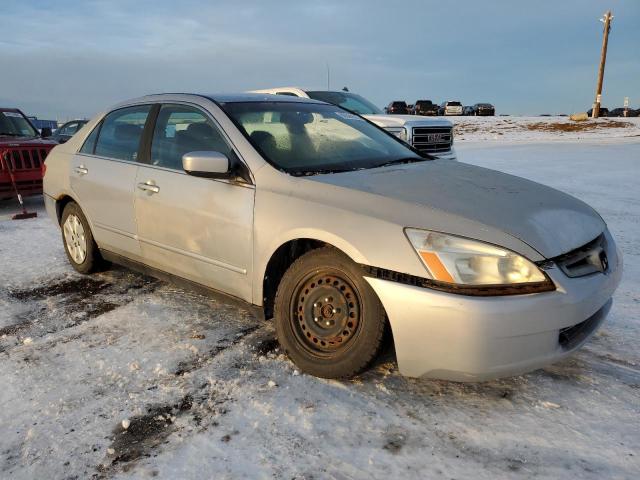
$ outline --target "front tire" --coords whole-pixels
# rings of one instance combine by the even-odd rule
[[[94,240],[88,221],[77,203],[71,201],[64,208],[61,220],[61,226],[63,243],[68,260],[74,269],[80,273],[87,274],[97,271],[102,266],[103,261],[98,248]]]
[[[324,247],[306,253],[296,260],[285,273],[278,288],[274,308],[276,333],[281,346],[295,364],[304,372],[323,378],[348,378],[361,372],[368,367],[382,348],[386,319],[384,309],[374,291],[363,277],[360,267],[343,254],[331,247]]]

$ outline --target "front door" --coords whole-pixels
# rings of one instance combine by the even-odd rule
[[[138,166],[137,160],[143,129],[151,108],[150,104],[119,109],[108,114],[94,129],[88,137],[80,151],[75,155],[71,164],[70,181],[72,189],[80,206],[91,224],[94,237],[100,248],[133,258],[140,258],[140,247],[136,237],[136,227],[134,205],[135,182]]]
[[[255,191],[252,185],[223,180],[206,179],[187,175],[182,168],[182,154],[194,151],[216,151],[232,156],[231,148],[222,135],[217,125],[206,113],[192,106],[168,104],[162,106],[158,114],[152,138],[150,164],[140,164],[137,172],[135,211],[139,239],[145,263],[152,266],[246,300],[251,301],[252,230],[254,195]]]

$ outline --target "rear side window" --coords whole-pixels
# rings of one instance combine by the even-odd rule
[[[179,170],[182,170],[182,156],[186,153],[197,151],[216,151],[231,156],[231,150],[212,120],[201,111],[189,106],[167,104],[162,106],[157,118],[152,141],[151,156],[151,161],[153,165]]]
[[[121,160],[136,161],[138,154],[140,142],[145,123],[151,108],[150,105],[123,108],[112,112],[104,118],[95,147],[95,155]]]
[[[100,129],[101,123],[97,124],[90,134],[86,139],[80,150],[80,153],[90,154],[94,154],[96,140]]]

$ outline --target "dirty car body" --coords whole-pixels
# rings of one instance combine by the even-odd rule
[[[350,112],[322,102],[301,98],[255,94],[223,95],[151,95],[123,103],[98,116],[48,158],[44,197],[49,214],[59,224],[66,203],[73,201],[83,210],[98,248],[110,260],[149,267],[226,294],[262,310],[267,318],[272,315],[275,291],[300,250],[328,247],[346,257],[375,293],[388,317],[400,372],[407,376],[476,381],[526,372],[562,358],[586,342],[604,320],[622,273],[621,256],[602,218],[586,204],[570,196],[531,181],[479,167],[426,157],[393,137]],[[208,148],[225,154],[185,153],[182,165],[169,167],[155,163],[153,132],[165,109],[180,106],[197,112],[218,129],[223,142]],[[396,156],[367,163],[369,156],[356,159],[353,164],[309,157],[315,166],[303,168],[298,157],[281,156],[280,119],[290,116],[303,120],[305,129],[320,128],[322,141],[339,156],[358,148],[340,122],[369,135],[362,141],[376,159],[375,138]],[[98,151],[100,136],[111,114],[130,108],[130,121],[140,127],[128,159],[113,159],[109,150]],[[206,169],[205,161],[217,162],[229,157],[234,173],[222,178],[197,177],[185,169]],[[162,129],[158,143],[186,129],[179,125]],[[134,128],[120,128],[127,139]]]

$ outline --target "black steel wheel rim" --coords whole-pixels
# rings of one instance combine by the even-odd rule
[[[315,355],[326,356],[349,348],[359,331],[361,320],[362,302],[357,290],[343,273],[326,271],[310,274],[300,281],[294,291],[291,304],[291,312],[292,328],[298,342],[304,349]]]

